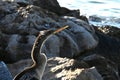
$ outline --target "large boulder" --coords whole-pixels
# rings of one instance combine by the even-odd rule
[[[89,69],[88,64],[85,64],[87,63],[81,61],[77,61],[73,59],[64,58],[54,57],[52,59],[51,57],[48,61],[47,68],[46,66],[46,71],[44,73],[43,80],[103,80],[103,79],[96,69],[95,67],[90,67]]]
[[[117,64],[116,66],[114,62],[110,60],[105,58],[105,57],[99,55],[93,54],[94,55],[85,56],[81,56],[81,58],[76,60],[77,59],[73,59],[57,57],[48,58],[47,65],[45,69],[44,75],[43,76],[43,80],[71,80],[75,79],[73,80],[119,80],[118,69]],[[27,59],[29,60],[22,60],[13,64],[8,64],[8,67],[10,71],[12,74],[12,76],[14,76],[20,72],[27,67],[31,66],[32,62],[33,63],[31,59]]]
[[[48,9],[46,10],[56,13],[58,15],[62,16],[63,15],[67,15],[77,17],[80,15],[80,11],[78,10],[71,10],[64,7],[61,7],[58,2],[57,0],[34,0],[33,4],[34,2],[34,5],[39,6],[44,9]]]
[[[119,51],[120,45],[120,38],[119,33],[120,35],[120,29],[116,27],[107,25],[105,26],[100,27],[96,26],[98,27],[94,26],[94,27],[96,31],[96,33],[99,39],[99,42],[97,46],[93,51],[92,53],[94,53],[99,54],[108,58],[112,60],[117,63],[118,66],[119,64],[119,57],[120,49]]]
[[[78,10],[71,10],[67,8],[63,7],[60,6],[57,0],[5,0],[3,1],[14,2],[20,5],[21,6],[33,5],[38,6],[51,12],[53,12],[60,16],[67,15],[77,17],[79,17],[80,13],[80,11]]]
[[[120,39],[120,29],[116,27],[107,25],[105,26],[100,27],[97,29],[105,34],[110,36],[111,37],[118,39]]]
[[[97,46],[95,46],[97,47],[92,50],[86,53],[86,55],[91,54],[97,54],[103,56],[108,59],[114,62],[115,64],[116,66],[117,64],[119,71],[119,75],[120,73],[120,67],[119,69],[120,63],[120,57],[119,59],[120,53],[119,55],[120,51],[119,48],[120,50],[120,43],[119,36],[117,37],[115,36],[105,35],[105,33],[102,33],[104,32],[97,30],[99,29],[95,27],[96,33],[97,37],[98,35],[99,41],[99,42]]]
[[[118,67],[115,63],[114,61],[113,63],[113,61],[106,58],[100,55],[94,54],[92,55],[91,55],[83,57],[83,61],[87,63],[88,65],[92,67],[93,66],[95,66],[97,70],[101,75],[104,80],[119,80],[119,76],[118,71],[119,73],[118,68]]]
[[[15,62],[22,59],[31,58],[30,55],[31,50],[35,39],[39,32],[39,31],[51,29],[56,29],[66,25],[70,26],[69,27],[69,28],[52,37],[46,41],[45,45],[43,47],[42,52],[44,52],[49,56],[56,56],[67,57],[71,58],[75,57],[79,55],[83,52],[87,50],[89,50],[95,48],[96,45],[97,47],[98,40],[94,30],[92,26],[91,26],[87,23],[79,19],[75,18],[71,19],[71,17],[60,17],[53,13],[41,8],[42,7],[31,5],[21,6],[21,5],[15,2],[11,2],[1,1],[0,6],[1,7],[0,10],[7,14],[0,14],[2,16],[0,22],[1,39],[6,41],[4,47],[3,45],[1,46],[3,53],[0,53],[1,56],[8,56],[9,54],[9,57],[2,58],[1,60],[3,60],[7,62]],[[3,42],[5,41],[0,41]]]
[[[47,5],[51,7],[47,7],[46,5],[40,6],[39,3],[43,1],[43,0],[36,1],[31,3],[26,3],[22,0],[20,0],[24,2],[19,2],[19,0],[11,0],[14,2],[8,2],[8,0],[6,1],[0,1],[0,12],[1,10],[0,19],[0,60],[2,60],[6,62],[7,63],[12,63],[25,59],[31,58],[31,50],[35,39],[39,32],[39,31],[51,29],[57,29],[68,24],[69,28],[49,38],[43,46],[42,51],[46,53],[47,57],[50,57],[48,61],[48,63],[45,74],[43,74],[51,78],[47,78],[49,79],[76,79],[80,80],[79,78],[85,79],[86,80],[90,79],[92,80],[96,80],[109,79],[116,80],[119,78],[118,73],[118,68],[117,63],[120,67],[120,61],[119,57],[120,49],[119,51],[120,45],[120,41],[110,37],[100,32],[94,27],[90,25],[89,24],[86,20],[84,21],[80,19],[75,18],[78,14],[79,11],[74,13],[74,9],[72,12],[70,9],[71,14],[70,14],[69,15],[69,10],[65,8],[61,8],[59,4],[54,0],[52,0],[56,2],[48,1],[48,2],[44,0],[44,1],[44,5],[45,4],[49,2],[51,4]],[[90,56],[90,60],[88,55],[92,54],[96,54],[101,55],[103,56],[96,56],[92,55],[92,57]],[[20,65],[21,68],[17,68],[17,72],[22,70],[24,66],[21,67],[22,63]],[[12,70],[16,69],[13,65],[11,70],[12,74],[13,74]],[[72,13],[75,17],[69,17]],[[60,11],[55,10],[60,7]],[[42,78],[46,80],[46,76],[42,76],[44,77]],[[57,6],[55,8],[51,9],[51,8],[55,6]],[[30,65],[31,63],[32,62],[27,63]],[[63,16],[63,15],[67,15],[68,16]],[[62,57],[62,58],[58,58],[58,57]],[[15,72],[14,77],[16,74]],[[101,64],[104,63],[104,65]],[[77,59],[79,60],[74,60]]]
[[[11,63],[13,60],[13,62],[17,60],[20,60],[22,56],[22,59],[30,58],[31,56],[30,55],[32,47],[36,37],[32,35],[23,36],[16,34],[12,34],[14,35],[11,35],[8,42],[8,46],[6,47],[6,51],[10,53],[10,55],[13,55],[8,57],[11,59]],[[15,54],[17,55],[14,55]]]
[[[72,79],[77,80],[103,80],[102,76],[99,73],[95,67],[88,67],[90,66],[86,63],[82,61],[77,61],[73,59],[64,58],[56,57],[51,57],[53,58],[49,58],[47,64],[42,80],[65,80],[63,79],[68,80],[74,80]],[[32,62],[31,60],[22,60],[13,64],[9,64],[8,66],[10,70],[11,71],[13,76],[14,76],[18,73],[22,71],[26,67],[30,66]],[[18,66],[19,65],[21,66]]]

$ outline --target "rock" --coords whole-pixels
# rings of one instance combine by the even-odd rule
[[[119,54],[119,50],[118,50],[120,48],[120,40],[117,40],[113,38],[106,35],[103,35],[104,34],[98,33],[97,35],[98,35],[99,38],[99,43],[95,50],[97,49],[97,52],[99,52],[100,48],[102,49],[102,52],[100,51],[100,54],[103,54],[105,56],[106,55],[106,57],[112,59],[112,58],[115,59],[115,60],[112,61],[116,61],[116,59],[118,59],[117,61],[119,61],[119,58],[116,57],[119,56],[118,54]],[[115,46],[113,47],[113,46]],[[112,43],[112,44],[111,44]],[[104,48],[104,49],[103,49]],[[108,53],[109,53],[109,54]],[[113,54],[114,53],[114,54]],[[107,55],[106,55],[107,54]],[[109,56],[108,56],[109,55]]]
[[[33,4],[33,0],[26,0],[28,1],[24,0],[12,0],[10,1],[15,2],[21,5],[23,4],[26,5],[24,4],[28,5],[29,4]]]
[[[22,59],[27,59],[31,58],[31,50],[35,39],[39,32],[39,31],[53,29],[57,29],[63,26],[68,25],[69,27],[70,28],[66,29],[58,34],[54,35],[53,37],[49,38],[43,46],[42,51],[46,53],[47,57],[49,57],[48,64],[46,68],[46,70],[43,77],[44,80],[51,79],[59,80],[64,79],[69,79],[67,80],[73,79],[78,80],[82,79],[83,80],[104,80],[102,79],[118,80],[119,76],[118,75],[118,69],[120,65],[119,54],[120,43],[119,39],[115,39],[108,36],[104,34],[97,29],[89,24],[84,16],[79,16],[80,12],[79,10],[70,10],[66,8],[62,7],[60,7],[59,3],[55,0],[39,0],[33,1],[27,0],[29,1],[21,0],[9,0],[4,1],[0,1],[0,12],[1,10],[0,19],[0,51],[3,53],[0,53],[0,60],[2,60],[6,62],[7,63],[15,63],[10,65],[16,65],[14,66],[10,66],[8,65],[13,76],[15,76],[20,71],[24,69],[24,66],[33,64],[28,60],[24,60]],[[96,20],[101,21],[101,19],[97,18],[95,18]],[[115,32],[117,28],[113,28]],[[116,36],[119,32],[119,29],[116,34]],[[111,34],[114,36],[113,32]],[[96,55],[91,55],[93,54],[98,54]],[[14,2],[9,2],[9,1],[13,1]],[[109,33],[107,31],[107,30],[105,32]],[[18,69],[18,65],[20,66]],[[111,30],[110,28],[107,29]],[[21,62],[18,61],[22,60]],[[119,71],[120,73],[120,68]]]
[[[86,69],[81,72],[80,76],[81,77],[76,80],[105,80],[103,78],[98,72],[95,67],[91,67],[91,68]]]
[[[120,29],[116,27],[107,25],[105,26],[100,27],[97,29],[103,32],[103,33],[108,35],[114,38],[119,39],[120,39],[120,34],[119,36],[120,32]]]
[[[6,48],[6,52],[10,54],[9,55],[8,61],[11,62],[18,61],[18,60],[30,58],[30,55],[33,44],[36,38],[36,37],[32,35],[24,36],[19,35],[15,34],[11,36],[9,40],[8,45]],[[10,60],[12,61],[9,61]]]
[[[56,45],[52,43],[46,44],[47,45],[54,45],[59,47],[60,49],[51,50],[53,51],[53,52],[48,52],[50,53],[54,53],[55,50],[56,52],[56,50],[59,51],[59,55],[62,57],[67,57],[72,58],[76,56],[79,56],[81,52],[85,52],[83,51],[88,50],[93,48],[97,45],[98,41],[97,43],[97,37],[93,36],[94,32],[94,29],[91,27],[93,26],[91,26],[86,23],[84,24],[85,23],[81,21],[80,20],[78,24],[75,24],[74,22],[67,20],[67,21],[62,23],[61,25],[68,25],[70,26],[69,30],[67,30],[63,31],[58,34],[59,38],[59,40],[56,40],[59,42],[55,43],[60,45]],[[49,42],[53,42],[51,41],[53,40],[49,41]],[[91,31],[91,33],[88,32]],[[48,50],[50,48],[49,46]],[[82,27],[83,26],[85,27]],[[80,40],[82,41],[79,41]]]
[[[52,37],[48,39],[42,49],[42,52],[46,54],[47,56],[51,57],[60,56],[60,47],[62,46],[62,42],[61,42],[59,37],[57,35],[53,35]],[[54,46],[53,47],[53,45],[54,45]]]
[[[91,15],[93,16],[89,16],[89,20],[92,21],[97,22],[101,22],[103,19],[102,18],[95,15]]]
[[[44,9],[47,9],[49,11],[56,13],[56,14],[61,16],[62,15],[67,15],[75,17],[79,16],[80,14],[79,10],[70,10],[64,7],[61,7],[58,2],[57,0],[36,0],[35,2],[34,0],[34,5],[38,6]],[[46,4],[47,4],[47,5],[46,6]]]
[[[8,69],[4,62],[2,61],[0,61],[0,80],[12,80],[12,78],[11,74]]]
[[[114,62],[116,66],[117,65],[118,66],[119,69],[120,64],[119,65],[120,61],[119,63],[120,59],[119,57],[120,49],[119,51],[120,45],[120,40],[113,38],[98,31],[96,31],[96,33],[99,39],[99,42],[95,49],[94,49],[87,53],[85,54],[97,54],[102,56]],[[120,75],[120,68],[119,70],[118,68],[119,71],[118,71]]]
[[[71,10],[67,8],[63,7],[60,6],[57,0],[26,0],[28,1],[24,0],[5,0],[3,1],[13,2],[19,4],[21,6],[33,5],[38,6],[51,12],[53,12],[60,16],[67,15],[68,16],[79,17],[80,13],[80,11],[78,10]],[[47,4],[47,5],[46,6],[46,4]]]
[[[94,55],[82,56],[81,55],[81,59],[78,60],[66,58],[55,57],[49,58],[48,59],[47,65],[43,76],[43,80],[63,80],[61,79],[70,80],[74,79],[77,80],[119,80],[118,69],[117,65],[112,61],[100,55],[92,54]],[[32,63],[33,62],[29,59],[30,60],[22,60],[13,64],[8,64],[8,67],[12,73],[13,77],[14,76],[18,73],[20,72],[26,67],[30,66]],[[15,66],[18,65],[22,65],[21,67],[19,66]]]
[[[56,58],[51,58],[48,60],[48,64],[46,68],[46,70],[43,77],[43,80],[54,80],[52,79],[57,80],[74,80],[72,79],[77,80],[103,80],[101,76],[97,71],[95,68],[87,68],[88,66],[86,63],[78,61],[71,59],[64,58],[54,57]]]
[[[14,77],[14,76],[22,71],[27,67],[31,66],[33,63],[31,59],[23,59],[25,60],[20,60],[16,62],[11,64],[7,64],[7,66],[9,70],[10,71],[12,76]]]
[[[103,80],[103,79],[96,69],[95,67],[90,67],[89,69],[89,67],[85,62],[81,61],[77,61],[73,59],[64,58],[56,57],[51,57],[53,58],[49,58],[48,61],[43,77],[43,79],[41,80],[64,80],[62,79],[69,80],[73,80],[71,79],[80,80]],[[23,60],[16,63],[7,65],[12,73],[13,77],[14,76],[21,71],[22,68],[30,66],[31,62],[30,64],[31,60]],[[15,66],[18,65],[22,65],[21,67],[19,66]]]
[[[1,17],[5,17],[5,15],[11,13],[15,11],[19,5],[18,4],[13,2],[14,3],[8,3],[10,2],[6,1],[1,0],[0,3],[0,8],[1,14],[0,15]],[[13,5],[14,5],[14,6],[13,7]]]
[[[3,60],[7,62],[14,62],[18,61],[22,59],[30,58],[31,49],[35,39],[39,32],[39,31],[51,29],[57,29],[61,27],[66,25],[70,26],[70,28],[63,31],[47,41],[45,44],[43,51],[44,52],[50,57],[51,55],[57,57],[57,56],[73,58],[73,57],[81,55],[81,53],[87,50],[95,48],[96,45],[97,47],[98,40],[95,34],[94,28],[84,21],[73,17],[73,20],[70,19],[70,17],[66,18],[58,16],[54,13],[53,13],[41,8],[42,7],[31,5],[21,6],[15,2],[11,2],[1,1],[1,4],[6,4],[5,6],[7,6],[7,4],[11,7],[9,8],[8,8],[9,14],[5,9],[8,7],[1,6],[1,11],[5,12],[4,16],[1,18],[0,23],[0,28],[2,36],[4,34],[8,36],[6,39],[6,37],[2,37],[3,39],[1,40],[6,40],[6,43],[4,43],[5,45],[3,49],[3,53],[0,54],[2,56],[8,56],[10,57],[5,57],[5,59],[2,58],[1,60]],[[51,45],[55,45],[53,46],[51,48]],[[3,42],[5,41],[0,41]]]
[[[80,10],[70,10],[64,7],[61,7],[61,11],[59,11],[61,16],[66,16],[77,17],[77,19],[80,15]]]
[[[3,0],[6,2],[10,2],[19,4],[21,6],[33,5],[33,0]]]
[[[88,23],[89,23],[89,22],[86,16],[82,15],[78,17],[77,18],[82,20]]]
[[[59,11],[61,8],[58,2],[56,1],[58,0],[36,0],[35,2],[34,0],[34,5],[39,6],[44,9],[46,9],[52,12],[58,13],[59,15]],[[47,5],[46,6],[46,4],[47,4]]]
[[[87,63],[88,65],[92,67],[92,66],[96,66],[95,67],[100,74],[101,74],[103,79],[106,80],[119,80],[119,76],[118,71],[119,73],[118,68],[118,66],[112,61],[108,59],[107,59],[104,57],[99,55],[93,54],[94,55],[87,56],[83,58],[83,61]]]
[[[97,43],[98,43],[98,39],[97,36],[94,36],[94,28],[93,30],[92,26],[89,25],[88,27],[88,24],[85,23],[79,20],[78,23],[76,20],[76,24],[72,21],[67,20],[69,21],[66,22],[62,24],[69,25],[70,26],[69,30],[70,32],[69,31],[69,35],[73,38],[71,39],[75,39],[74,41],[75,41],[77,45],[76,46],[77,47],[78,45],[78,48],[75,49],[80,49],[79,50],[78,54],[79,53],[80,53],[84,51],[84,50],[88,50],[93,48],[96,47]],[[76,54],[73,56],[78,56],[77,53],[77,51]],[[71,34],[70,34],[71,31],[73,33]],[[75,48],[75,46],[75,44],[74,47],[71,48]],[[84,27],[81,26],[85,25],[84,26]],[[68,39],[68,40],[72,40],[70,39]],[[74,50],[76,51],[78,50]]]

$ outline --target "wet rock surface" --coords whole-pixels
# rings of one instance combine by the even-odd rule
[[[53,29],[57,29],[61,27],[66,25],[70,26],[69,28],[55,35],[48,39],[44,45],[43,44],[42,52],[46,53],[46,54],[48,58],[48,62],[44,73],[43,80],[98,80],[119,80],[119,70],[120,62],[119,55],[120,51],[119,50],[120,46],[119,35],[119,30],[118,28],[106,26],[107,27],[99,27],[91,26],[88,21],[86,17],[81,15],[79,10],[70,10],[66,8],[60,6],[57,0],[27,0],[29,1],[23,0],[6,0],[4,1],[0,1],[0,60],[5,62],[7,65],[13,77],[18,73],[22,71],[24,68],[29,66],[33,63],[31,59],[31,50],[34,42],[39,32],[45,30]],[[96,17],[95,20],[101,20]],[[7,64],[10,63],[12,64]]]

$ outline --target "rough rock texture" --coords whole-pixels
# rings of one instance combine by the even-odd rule
[[[61,7],[58,2],[57,0],[4,0],[6,1],[15,2],[19,4],[20,6],[33,5],[38,6],[42,8],[55,13],[60,16],[66,15],[69,16],[79,17],[80,13],[80,11],[78,10],[71,10],[64,7]]]
[[[64,58],[56,57],[51,57],[53,58],[49,58],[48,61],[44,74],[43,79],[41,80],[103,80],[103,79],[99,73],[96,69],[95,67],[88,67],[90,66],[86,63],[82,61],[77,61],[73,59]],[[22,70],[24,69],[21,69],[27,67],[25,66],[30,66],[31,62],[30,64],[31,60],[23,60],[16,63],[7,65],[12,73],[13,77],[14,76]],[[22,65],[21,67],[16,65]]]
[[[119,80],[118,67],[114,62],[110,60],[105,58],[105,57],[99,55],[93,54],[94,55],[87,56],[83,58],[83,61],[87,63],[89,66],[95,66],[98,71],[101,75],[104,80]]]
[[[119,80],[118,69],[116,64],[115,66],[115,63],[104,57],[99,55],[94,54],[92,55],[81,57],[81,59],[79,60],[71,59],[67,58],[53,57],[48,59],[47,65],[44,73],[43,80]],[[32,61],[30,59],[28,60],[24,60],[17,62],[13,64],[9,64],[8,66],[13,76],[14,76],[18,73],[22,71],[25,67],[27,67],[31,65]],[[18,65],[20,66],[17,66]]]
[[[45,43],[43,50],[47,55],[59,56],[64,57],[68,57],[72,58],[75,56],[80,55],[80,53],[86,51],[84,50],[92,49],[97,45],[98,41],[96,35],[95,37],[95,32],[93,28],[87,23],[79,19],[70,20],[70,19],[58,16],[56,14],[43,9],[41,7],[32,5],[20,6],[22,5],[15,2],[5,2],[1,1],[0,4],[0,9],[3,13],[1,14],[0,26],[1,36],[2,40],[5,40],[5,43],[1,46],[1,51],[4,53],[0,53],[1,56],[5,56],[4,58],[2,57],[0,59],[10,63],[15,62],[22,59],[30,58],[30,54],[32,46],[37,35],[39,31],[45,30],[48,29],[56,29],[63,26],[67,25],[71,27],[70,28],[65,30],[53,37],[53,39],[49,39],[47,43]],[[51,45],[55,45],[55,46],[51,46]],[[4,42],[4,41],[0,41],[3,42]],[[54,43],[53,41],[54,39]]]
[[[112,26],[106,26],[108,25],[100,27],[97,29],[108,35],[117,39],[120,39],[120,29],[116,27]]]
[[[78,17],[80,14],[79,10],[70,10],[64,7],[61,7],[57,1],[58,0],[34,0],[33,4],[34,2],[34,6],[35,5],[40,7],[44,9],[48,9],[46,10],[51,11],[57,14],[58,15],[67,15],[71,16]],[[46,4],[47,4],[47,5],[46,6]]]
[[[12,78],[11,74],[8,69],[4,62],[0,61],[0,80],[12,80]]]
[[[66,25],[70,26],[71,27],[63,31],[58,34],[53,36],[47,40],[45,44],[43,45],[42,52],[46,53],[47,57],[49,57],[48,62],[45,73],[44,72],[43,80],[51,79],[52,80],[106,80],[119,80],[119,77],[118,72],[120,72],[120,69],[118,69],[120,65],[119,52],[120,54],[120,43],[119,39],[114,39],[114,38],[107,35],[103,34],[102,30],[97,28],[90,25],[89,24],[87,18],[83,16],[79,16],[79,10],[71,10],[64,8],[60,7],[59,3],[55,0],[6,0],[2,1],[0,0],[0,60],[2,60],[6,62],[7,63],[14,63],[8,65],[9,69],[13,76],[14,76],[22,70],[27,66],[29,66],[32,64],[31,60],[24,60],[30,58],[31,58],[31,50],[35,39],[39,32],[39,31],[51,29],[56,29]],[[113,34],[110,27],[109,29],[112,36],[117,35],[119,38],[118,32],[119,34],[119,30],[114,35],[114,31]],[[111,29],[117,31],[116,30],[117,28],[115,28]],[[105,29],[105,32],[110,32]],[[12,1],[13,2],[8,2],[8,1]],[[49,5],[44,5],[44,4],[48,4]]]
[[[120,76],[120,66],[119,68],[120,64],[120,57],[119,59],[120,53],[119,55],[120,51],[119,48],[120,50],[120,40],[119,39],[115,39],[118,37],[115,38],[111,36],[111,37],[102,33],[98,31],[96,33],[99,39],[99,42],[95,49],[94,49],[91,51],[85,54],[88,55],[93,54],[97,54],[103,56],[108,59],[113,61],[114,62],[117,67],[118,65],[118,70]]]
[[[33,63],[31,59],[24,59],[26,60],[21,60],[12,64],[7,64],[8,68],[11,73],[13,77],[17,74],[22,71],[27,67],[31,66]]]
[[[103,80],[103,79],[96,69],[95,67],[90,67],[90,69],[86,63],[81,61],[77,61],[73,59],[64,58],[54,57],[52,59],[51,57],[48,61],[48,62],[45,73],[44,72],[43,80]]]
[[[96,33],[99,39],[99,42],[95,49],[92,51],[90,52],[94,53],[99,54],[107,58],[109,58],[109,59],[114,61],[118,63],[117,64],[119,63],[119,57],[120,49],[119,51],[120,45],[119,35],[118,37],[116,36],[104,35],[106,34],[102,33],[101,32],[96,30]],[[115,33],[120,30],[117,28],[118,29]]]

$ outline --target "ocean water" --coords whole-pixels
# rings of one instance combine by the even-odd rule
[[[57,0],[62,7],[66,7],[70,9],[80,9],[80,15],[84,15],[88,17],[86,18],[88,18],[90,23],[96,25],[100,26],[103,25],[109,25],[113,26],[118,27],[120,28],[120,0]]]

